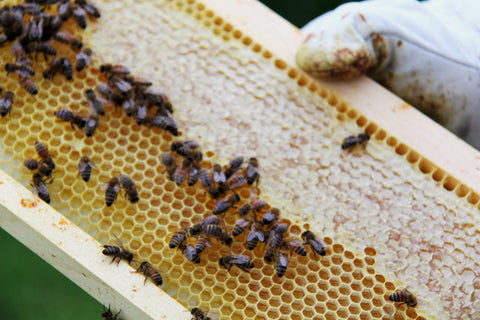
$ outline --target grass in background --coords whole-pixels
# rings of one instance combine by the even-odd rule
[[[2,229],[0,229],[0,249],[2,256],[0,267],[0,319],[17,320],[54,320],[67,319],[72,320],[101,319],[102,305],[79,287]]]

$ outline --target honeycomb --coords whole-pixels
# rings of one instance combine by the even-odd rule
[[[38,140],[46,144],[56,159],[55,181],[49,186],[52,206],[103,244],[110,242],[114,233],[133,251],[138,259],[147,260],[159,269],[164,279],[162,289],[190,309],[195,306],[218,311],[224,319],[448,319],[479,318],[480,307],[478,206],[479,196],[380,128],[337,97],[310,81],[295,68],[291,67],[197,1],[123,1],[97,2],[103,17],[80,32],[73,24],[69,31],[78,35],[95,53],[92,66],[76,74],[71,82],[57,75],[52,82],[41,79],[40,71],[34,78],[40,91],[34,98],[18,88],[17,80],[1,71],[0,76],[4,89],[14,91],[17,97],[10,117],[0,119],[1,154],[0,167],[27,187],[31,174],[21,166],[23,159],[34,157],[33,144]],[[208,169],[216,162],[226,164],[235,155],[257,156],[262,170],[260,189],[251,186],[239,192],[243,202],[259,195],[290,220],[290,234],[298,235],[306,228],[324,236],[328,254],[322,258],[293,256],[285,276],[278,279],[274,266],[263,263],[261,250],[247,251],[243,242],[235,242],[230,248],[214,244],[203,256],[199,266],[187,261],[179,251],[168,248],[168,235],[180,228],[190,226],[209,214],[215,204],[200,187],[179,187],[164,175],[160,156],[176,138],[163,131],[139,126],[121,110],[108,106],[95,135],[90,138],[55,119],[52,112],[66,106],[74,112],[87,112],[83,92],[99,82],[99,65],[105,62],[124,64],[135,74],[152,81],[155,87],[168,95],[176,109],[175,116],[179,123],[180,137],[201,141],[206,156],[203,166]],[[100,186],[123,172],[132,177],[140,191],[140,201],[133,205],[120,196],[112,207],[106,207]],[[228,254],[248,254],[256,266],[249,274],[233,267],[229,273],[218,267],[219,257]],[[339,147],[343,138],[363,130],[374,136],[365,151],[344,152]],[[388,300],[389,293],[406,286],[416,294],[419,302],[416,308],[397,307]],[[95,164],[90,181],[86,183],[77,175],[79,158],[87,154]],[[5,47],[0,50],[2,64],[12,60],[10,51]],[[226,215],[226,225],[232,228],[236,216]],[[67,48],[56,46],[60,54],[73,55]],[[46,64],[41,57],[36,71],[44,70]]]

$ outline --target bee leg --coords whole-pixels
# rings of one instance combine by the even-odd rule
[[[238,267],[242,270],[249,273],[251,272],[247,269],[243,267],[237,265],[237,267]]]

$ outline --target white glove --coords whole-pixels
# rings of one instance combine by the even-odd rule
[[[433,0],[422,2],[411,0],[373,0],[346,4],[313,20],[301,30],[308,36],[297,52],[297,64],[308,73],[324,78],[350,79],[366,73],[392,91],[480,150],[480,0]]]

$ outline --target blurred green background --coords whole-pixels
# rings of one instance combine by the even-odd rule
[[[102,305],[60,273],[12,237],[2,229],[0,229],[0,252],[2,252],[2,261],[0,265],[0,319],[17,320],[53,320],[66,319],[70,320],[91,319],[101,319]],[[263,3],[296,26],[301,27],[317,16],[347,1],[337,0],[301,0],[297,1],[275,0],[264,0]]]

